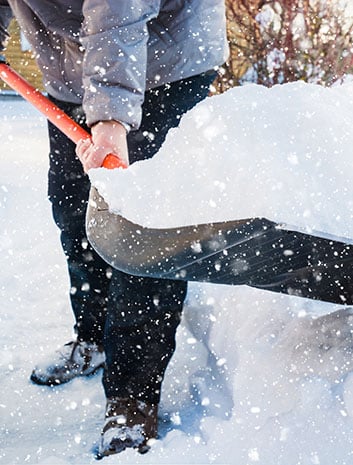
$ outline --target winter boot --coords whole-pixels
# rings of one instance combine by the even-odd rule
[[[63,348],[57,351],[51,359],[51,363],[44,363],[40,366],[36,366],[31,375],[30,378],[35,384],[53,386],[65,383],[79,376],[87,376],[92,374],[105,364],[105,355],[102,347],[95,344],[95,343],[72,341],[63,346]]]
[[[127,399],[112,397],[107,400],[105,419],[105,423],[101,434],[101,438],[97,458],[100,458],[121,452],[127,448],[135,448],[142,454],[147,452],[150,448],[152,440],[157,437],[157,418],[158,406],[146,403],[142,401],[127,398]]]

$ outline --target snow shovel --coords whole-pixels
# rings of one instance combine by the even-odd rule
[[[90,135],[80,126],[40,92],[32,86],[6,63],[3,56],[0,55],[0,78],[7,84],[16,91],[26,100],[31,103],[51,122],[59,129],[71,140],[77,144],[80,139],[89,139]],[[112,154],[108,154],[103,163],[103,166],[109,169],[120,167],[126,167],[120,160],[120,159]]]
[[[242,285],[339,304],[353,305],[353,281],[351,274],[353,263],[353,242],[323,233],[308,233],[261,218],[251,218],[239,220],[162,229],[147,228],[129,221],[120,215],[110,212],[108,206],[96,189],[91,187],[86,226],[88,239],[97,252],[113,267],[131,274],[156,278],[174,279],[232,285]],[[72,140],[76,143],[83,138],[91,136],[4,63],[0,63],[0,77],[29,101]],[[103,166],[107,168],[124,167],[118,158],[111,153],[104,161]]]

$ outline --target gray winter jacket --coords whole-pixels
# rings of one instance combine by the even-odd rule
[[[207,71],[225,62],[228,51],[226,37],[224,0],[0,0],[0,24],[6,25],[6,5],[9,4],[27,39],[31,44],[44,77],[44,83],[48,93],[61,100],[83,104],[89,125],[99,121],[115,119],[135,127],[139,126],[144,90]]]

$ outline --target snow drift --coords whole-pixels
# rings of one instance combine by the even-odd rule
[[[171,130],[163,147],[153,159],[133,165],[126,171],[91,170],[90,178],[109,204],[111,210],[147,227],[169,227],[255,217],[265,217],[273,221],[321,231],[350,238],[353,224],[353,185],[346,180],[351,164],[353,97],[353,83],[328,89],[323,87],[297,82],[271,88],[255,85],[234,88],[223,94],[206,99],[183,117],[179,128]]]

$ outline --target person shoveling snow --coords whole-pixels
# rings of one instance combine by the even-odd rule
[[[115,154],[126,164],[151,157],[157,152],[170,128],[178,125],[180,116],[208,95],[210,86],[216,76],[215,69],[224,63],[228,52],[224,2],[220,0],[193,0],[191,9],[190,2],[168,1],[141,2],[133,0],[125,2],[87,0],[74,5],[59,1],[9,1],[0,3],[0,50],[6,45],[7,37],[6,29],[13,13],[17,19],[37,59],[50,100],[67,113],[78,123],[91,130],[91,138],[79,141],[77,149],[82,165],[75,155],[75,145],[50,122],[49,127],[50,150],[49,193],[55,221],[60,230],[63,249],[67,259],[70,278],[70,296],[75,319],[76,339],[64,345],[49,364],[38,366],[32,372],[31,379],[35,384],[55,386],[81,376],[87,376],[104,367],[103,384],[107,402],[98,455],[102,457],[120,452],[128,448],[137,448],[142,454],[149,449],[149,442],[157,436],[157,414],[164,374],[175,347],[175,333],[179,323],[188,284],[182,281],[135,277],[113,269],[96,253],[87,240],[85,228],[85,215],[90,184],[84,171],[101,165],[108,154]]]

